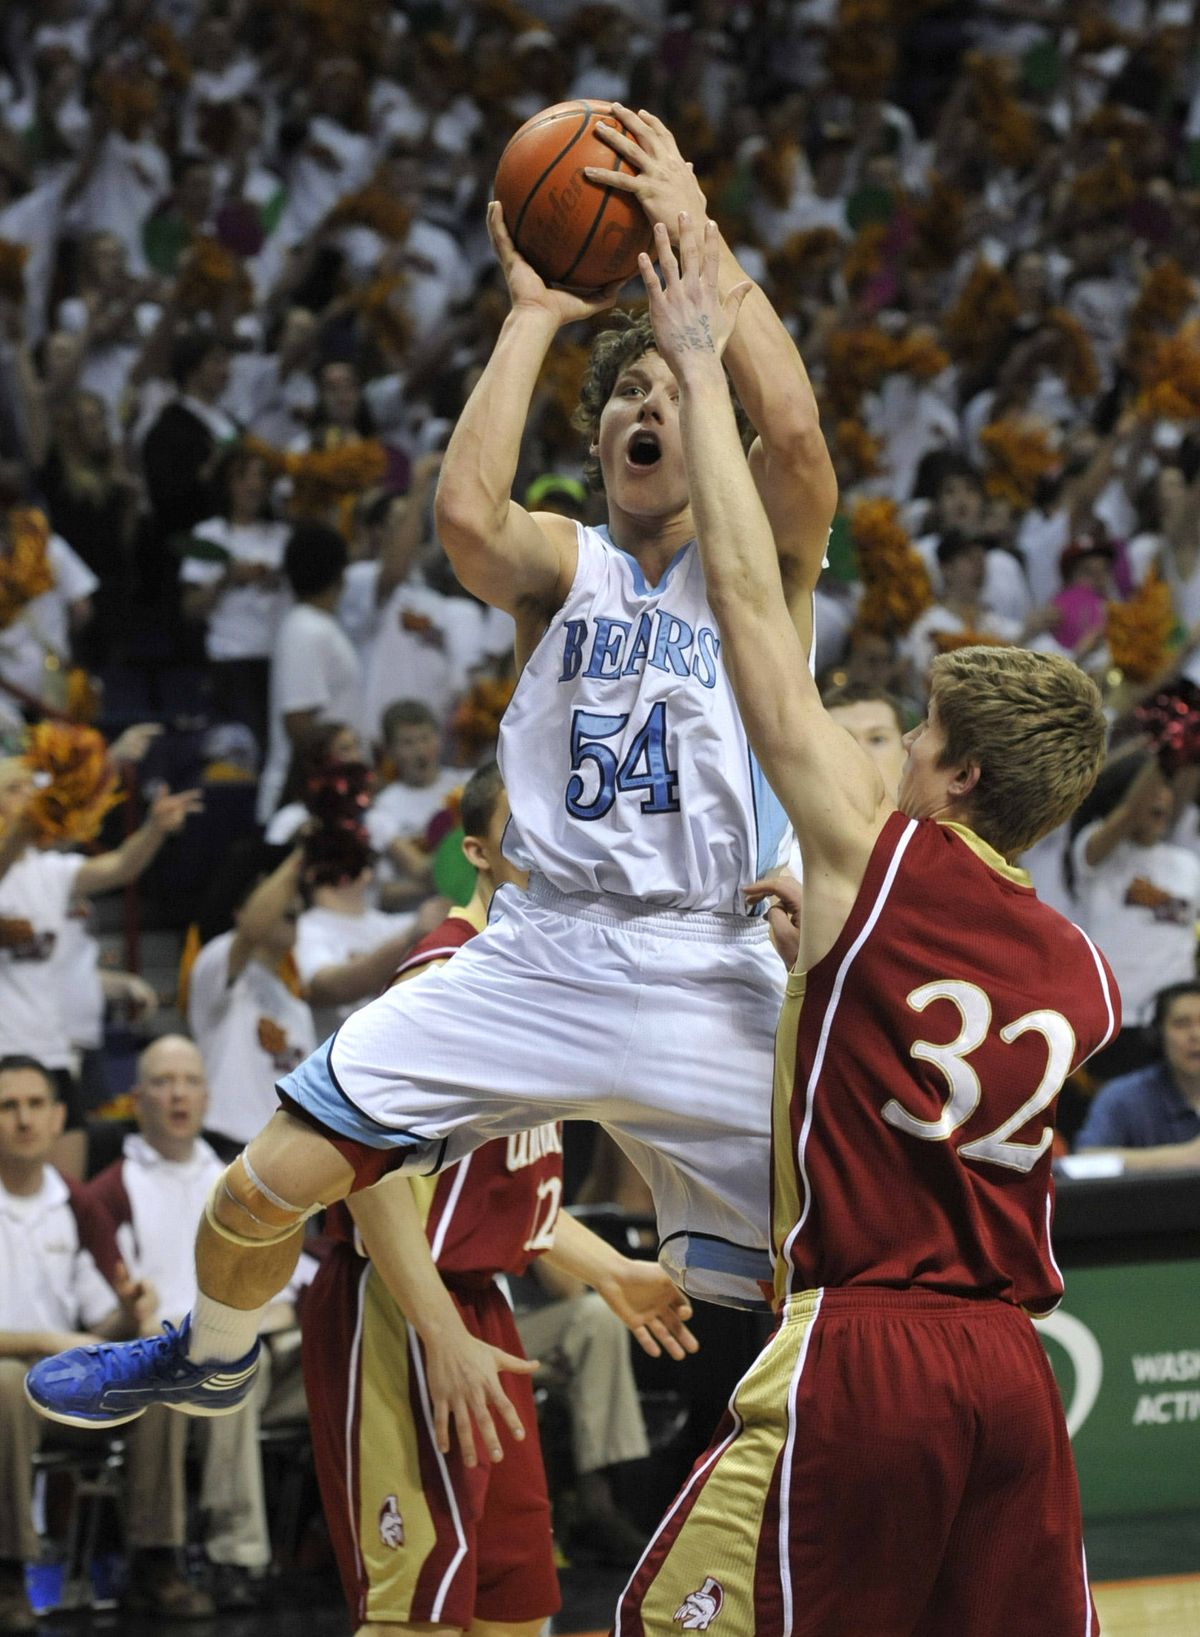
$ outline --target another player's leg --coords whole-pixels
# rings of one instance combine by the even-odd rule
[[[307,1216],[351,1191],[355,1170],[332,1143],[306,1123],[281,1110],[217,1180],[198,1230],[196,1248],[198,1294],[195,1308],[179,1329],[165,1323],[160,1335],[72,1349],[38,1362],[26,1377],[26,1393],[33,1406],[50,1419],[78,1426],[116,1425],[131,1421],[156,1402],[190,1414],[207,1416],[231,1413],[245,1401],[253,1384],[258,1358],[258,1330],[263,1311],[286,1283],[297,1263]]]
[[[934,1584],[969,1444],[943,1369],[922,1399],[922,1365],[941,1348],[939,1335],[921,1347],[905,1312],[897,1320],[889,1311],[906,1293],[853,1290],[792,1296],[779,1329],[740,1384],[713,1442],[673,1504],[619,1601],[615,1630],[619,1637],[673,1637],[682,1629],[721,1629],[827,1637],[868,1631],[872,1637],[912,1637]],[[923,1330],[942,1331],[940,1308]]]
[[[972,1460],[936,1582],[918,1624],[923,1637],[1037,1637],[1044,1632],[1099,1632],[1099,1624],[1088,1584],[1078,1486],[1062,1403],[1047,1356],[1028,1316],[1004,1303],[980,1304],[980,1316],[964,1327],[963,1359],[972,1359],[971,1383],[975,1410]]]

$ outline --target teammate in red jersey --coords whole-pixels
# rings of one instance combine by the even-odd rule
[[[772,1208],[781,1326],[736,1391],[714,1442],[677,1498],[620,1602],[618,1637],[708,1629],[760,1637],[1064,1637],[1098,1630],[1086,1578],[1077,1484],[1057,1388],[1029,1316],[1052,1309],[1063,1288],[1050,1246],[1053,1105],[1063,1080],[1114,1033],[1118,992],[1103,958],[1079,930],[1040,903],[1014,859],[1073,810],[1096,778],[1106,733],[1097,688],[1065,659],[1008,648],[966,648],[935,661],[927,720],[909,734],[897,810],[872,762],[823,709],[787,613],[763,511],[743,471],[720,351],[738,302],[717,298],[713,228],[697,222],[681,225],[681,273],[661,225],[655,231],[662,281],[643,263],[658,348],[679,382],[683,438],[707,586],[750,741],[798,832],[806,875],[800,949],[777,1039]]]
[[[336,1242],[308,1291],[303,1314],[302,1351],[317,1473],[342,1584],[358,1635],[469,1631],[473,1637],[533,1637],[559,1605],[548,1500],[530,1378],[536,1365],[524,1358],[514,1318],[494,1275],[522,1273],[541,1254],[597,1287],[634,1331],[661,1303],[691,1313],[658,1265],[623,1257],[558,1208],[563,1184],[560,1130],[552,1123],[489,1143],[435,1176],[390,1178],[327,1212],[327,1228]],[[485,924],[492,891],[503,881],[524,881],[499,850],[508,808],[499,772],[493,764],[474,773],[463,794],[464,852],[478,870],[475,896],[413,947],[396,976],[406,982],[454,955]],[[678,1355],[696,1345],[685,1329],[669,1346]],[[492,1461],[478,1460],[475,1427]],[[655,1354],[658,1346],[643,1331],[642,1344]]]

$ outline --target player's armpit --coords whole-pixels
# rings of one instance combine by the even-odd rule
[[[811,647],[811,597],[820,576],[838,496],[836,477],[819,424],[793,435],[790,443],[775,451],[770,448],[757,437],[748,455],[750,468],[772,532],[787,602],[807,648]]]

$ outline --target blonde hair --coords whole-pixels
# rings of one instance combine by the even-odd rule
[[[972,646],[936,657],[930,671],[930,707],[935,709],[946,742],[940,766],[974,763],[980,768],[979,779],[967,798],[972,828],[1006,858],[1019,854],[1067,819],[1091,789],[1104,762],[1107,732],[1099,688],[1074,663],[1062,656],[999,646]]]

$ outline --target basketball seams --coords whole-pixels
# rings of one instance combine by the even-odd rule
[[[649,229],[633,196],[602,184],[599,172],[630,174],[636,167],[595,137],[601,123],[618,128],[609,103],[580,100],[545,109],[515,132],[498,163],[492,191],[502,204],[514,247],[550,283],[585,293],[634,275],[637,252],[649,246]],[[598,196],[590,208],[586,188],[593,186]],[[589,165],[598,171],[594,182],[582,174]]]
[[[520,250],[519,237],[520,229],[530,205],[545,181],[555,170],[565,156],[583,137],[590,127],[592,116],[592,109],[584,103],[582,114],[582,122],[570,139],[558,152],[537,178],[527,193],[519,212],[512,233],[514,243]],[[533,129],[541,128],[536,125]]]
[[[613,197],[613,190],[603,188],[601,201],[590,227],[580,246],[574,259],[560,277],[559,282],[565,282],[586,254],[601,223],[609,204]],[[615,155],[615,162],[612,168],[614,172],[620,171],[624,162],[622,156]]]

